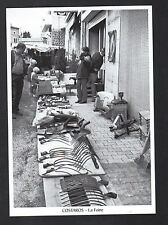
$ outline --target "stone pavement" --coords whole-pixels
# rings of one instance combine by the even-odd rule
[[[112,124],[111,120],[107,119],[98,112],[93,112],[94,104],[89,98],[87,104],[76,104],[75,101],[77,100],[76,96],[67,96],[73,106],[73,109],[77,111],[81,117],[83,117],[91,122],[87,127],[91,130],[91,134],[88,136],[90,141],[92,144],[95,151],[99,157],[102,165],[106,173],[106,177],[109,181],[108,189],[111,191],[115,191],[118,195],[118,200],[115,201],[117,205],[151,205],[151,178],[150,169],[146,169],[147,164],[150,160],[149,152],[145,155],[145,159],[143,163],[138,166],[134,161],[135,158],[138,157],[142,150],[144,143],[140,141],[139,136],[139,132],[134,132],[129,135],[123,136],[115,140],[113,132],[110,132],[109,126]]]

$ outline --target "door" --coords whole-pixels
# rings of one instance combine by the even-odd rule
[[[106,23],[105,21],[107,21],[105,19],[103,20],[91,28],[89,30],[89,46],[91,55],[92,55],[96,52],[100,51],[103,48],[105,48],[106,36],[106,31],[105,27]],[[104,85],[105,77],[105,69],[104,62],[99,72],[98,73],[98,77]]]

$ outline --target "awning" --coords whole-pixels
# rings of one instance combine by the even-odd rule
[[[29,49],[34,49],[40,52],[48,52],[55,49],[59,49],[57,48],[59,47],[50,45],[42,44],[38,44],[40,45],[34,44],[26,43],[26,48]]]

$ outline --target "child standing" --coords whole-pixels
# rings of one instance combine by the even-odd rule
[[[30,83],[31,81],[31,74],[33,71],[33,69],[37,63],[38,62],[34,59],[31,59],[30,61],[30,65],[28,66],[27,75],[27,79]]]
[[[40,70],[38,67],[34,67],[33,70],[33,72],[31,74],[31,92],[33,95],[33,97],[36,97],[36,93],[37,87],[39,83],[38,76],[38,74]]]

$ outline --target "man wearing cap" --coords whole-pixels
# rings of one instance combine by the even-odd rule
[[[83,47],[82,49],[82,53],[80,55],[80,59],[77,70],[77,77],[76,75],[77,81],[77,95],[78,101],[77,99],[76,103],[84,104],[82,103],[87,103],[87,83],[90,71],[91,61],[91,57],[89,52],[89,48],[87,47]]]
[[[92,63],[91,70],[89,77],[88,85],[91,85],[92,99],[92,101],[94,101],[96,96],[96,87],[95,82],[97,81],[98,77],[98,72],[100,69],[103,63],[103,58],[105,55],[105,50],[103,47],[100,52],[98,52],[94,53],[92,57],[91,58]]]
[[[15,50],[12,50],[11,55],[11,64],[12,82],[12,112],[13,114],[22,115],[19,111],[19,103],[21,98],[23,87],[24,81],[24,77],[27,71],[27,67],[23,58],[23,55],[22,55],[26,48],[25,44],[21,43],[18,43]]]

